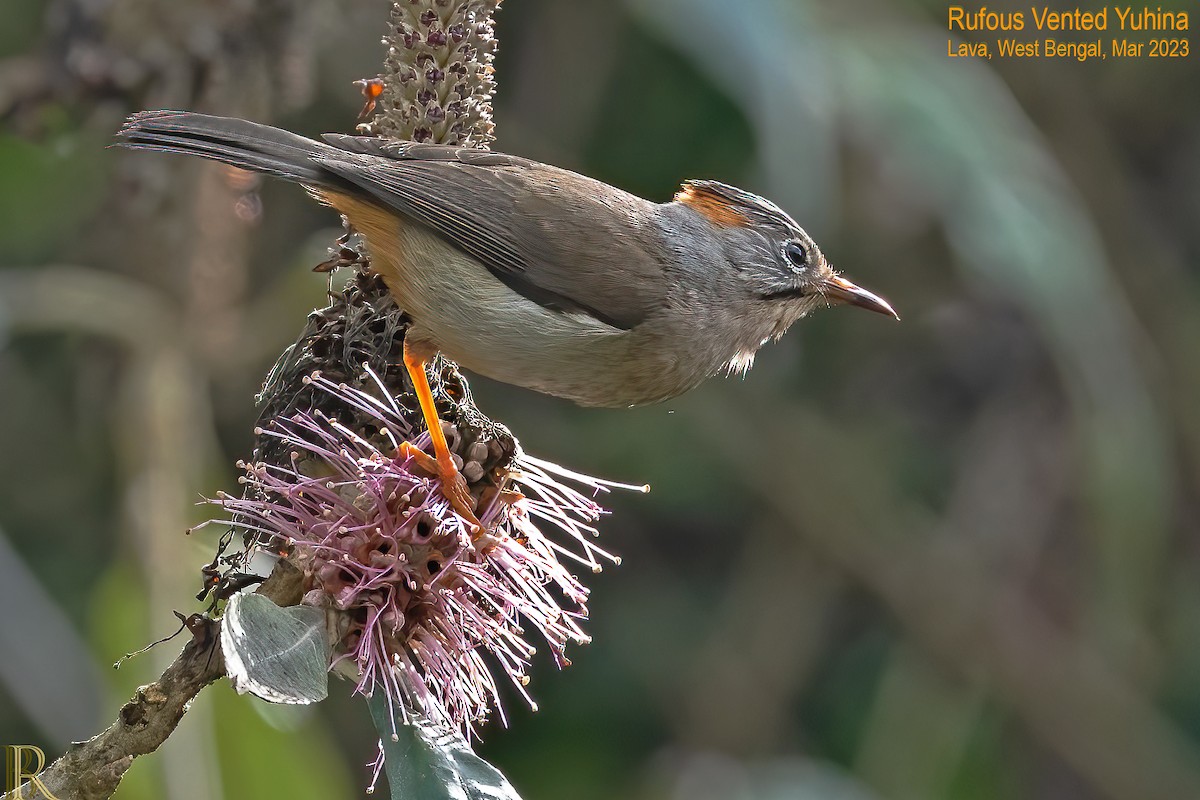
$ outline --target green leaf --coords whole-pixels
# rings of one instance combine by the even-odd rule
[[[236,595],[228,601],[221,626],[221,643],[229,677],[239,694],[249,692],[271,703],[306,704],[320,701],[327,696],[330,648],[325,611],[308,606],[280,607],[262,595],[249,593]]]
[[[520,796],[500,771],[476,755],[462,734],[456,729],[424,719],[410,711],[411,723],[407,724],[394,716],[382,691],[378,691],[367,701],[381,740],[385,759],[384,766],[393,800],[521,800]]]

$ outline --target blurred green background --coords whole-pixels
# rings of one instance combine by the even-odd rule
[[[630,411],[592,410],[475,378],[479,407],[514,430],[528,451],[591,474],[654,485],[651,495],[611,495],[603,542],[625,561],[593,579],[592,643],[560,674],[546,661],[534,671],[535,715],[510,698],[511,729],[487,728],[481,748],[530,800],[1025,799],[1200,797],[1200,61],[1189,59],[983,60],[947,58],[945,2],[757,0],[507,0],[498,18],[497,148],[560,164],[661,201],[686,177],[715,177],[767,195],[793,214],[848,276],[893,301],[904,322],[844,309],[819,313],[763,352],[746,380],[716,380],[669,404]],[[250,452],[256,384],[326,291],[324,278],[310,272],[341,228],[293,187],[232,185],[212,166],[104,149],[123,116],[139,108],[180,107],[269,121],[305,133],[352,130],[360,102],[351,81],[377,73],[388,4],[380,0],[6,0],[0,34],[0,700],[0,743],[38,743],[52,756],[107,724],[135,685],[153,679],[178,648],[167,644],[113,672],[113,660],[174,628],[173,608],[188,613],[216,534],[182,535],[207,513],[194,500],[235,484],[234,461]],[[166,748],[134,763],[119,798],[355,797],[362,793],[375,742],[366,708],[339,686],[320,708],[279,710],[236,695],[223,683],[204,691]]]

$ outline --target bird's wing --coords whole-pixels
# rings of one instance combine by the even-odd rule
[[[522,158],[486,151],[413,143],[390,144],[363,137],[328,135],[324,139],[347,154],[322,154],[313,160],[380,203],[424,224],[485,265],[492,274],[526,298],[554,310],[584,312],[615,328],[632,329],[665,300],[664,244],[655,224],[655,204],[580,175]]]

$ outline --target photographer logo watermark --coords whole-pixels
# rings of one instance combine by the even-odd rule
[[[15,800],[57,800],[38,777],[44,768],[46,760],[43,749],[33,745],[5,745],[5,767],[3,788],[6,793],[11,792]]]

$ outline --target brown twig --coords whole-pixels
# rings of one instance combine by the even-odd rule
[[[105,730],[88,741],[75,745],[38,776],[39,781],[57,800],[101,800],[112,796],[135,757],[153,752],[170,736],[186,712],[191,701],[201,690],[224,675],[225,668],[219,645],[219,622],[194,614],[186,623],[192,638],[157,680],[138,688],[131,699],[120,709],[117,719]],[[301,598],[301,573],[287,561],[280,560],[271,574],[257,591],[280,605],[295,605]],[[35,785],[26,784],[19,790],[5,794],[2,800],[45,798]]]

